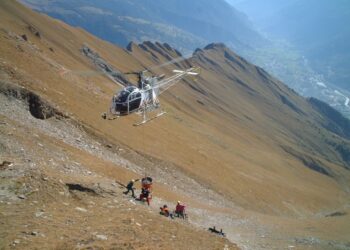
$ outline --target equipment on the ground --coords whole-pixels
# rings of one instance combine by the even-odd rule
[[[208,232],[209,231],[216,234],[221,236],[226,237],[226,235],[223,231],[222,228],[220,231],[216,229],[215,225],[213,228],[208,228]]]

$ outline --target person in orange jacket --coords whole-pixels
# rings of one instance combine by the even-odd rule
[[[173,215],[169,210],[167,205],[166,204],[162,207],[160,207],[160,214],[163,215],[167,217],[171,217],[173,220]]]

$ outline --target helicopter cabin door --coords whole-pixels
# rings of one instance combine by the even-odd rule
[[[131,93],[128,98],[128,112],[130,113],[135,111],[140,107],[142,96],[141,98],[141,93],[139,91],[135,91]]]

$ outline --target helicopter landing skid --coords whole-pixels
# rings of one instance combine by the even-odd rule
[[[141,122],[133,124],[135,126],[139,126],[144,124],[161,116],[167,113],[164,111],[161,112],[156,115],[156,116],[149,118],[148,119],[144,117],[144,118]]]

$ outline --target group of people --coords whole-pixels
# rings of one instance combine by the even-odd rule
[[[187,213],[186,215],[185,208],[186,206],[179,201],[178,201],[176,206],[174,212],[170,212],[170,211],[167,205],[166,204],[162,207],[160,207],[160,214],[173,219],[174,217],[174,216],[185,219],[187,218]]]
[[[131,192],[133,198],[134,198],[141,201],[146,201],[148,205],[150,205],[150,201],[152,198],[152,193],[151,195],[152,189],[152,185],[153,181],[151,177],[145,177],[141,179],[141,192],[138,198],[135,195],[135,191],[134,184],[140,179],[133,179],[125,186],[127,190],[123,193],[125,194],[129,194],[127,193]]]
[[[140,180],[140,179],[133,179],[125,186],[127,190],[122,193],[127,194],[131,192],[133,198],[140,201],[146,201],[149,206],[152,196],[151,191],[152,193],[152,185],[153,181],[151,177],[145,177],[141,179],[141,194],[140,192],[139,198],[135,196],[135,191],[134,184],[138,181]],[[171,211],[169,209],[167,205],[165,204],[161,207],[160,208],[160,214],[166,217],[171,217],[169,218],[174,219],[174,217],[182,218],[183,219],[187,219],[187,215],[185,210],[186,206],[178,200],[177,203],[175,207],[175,210]],[[224,237],[226,236],[222,229],[218,231],[214,225],[213,227],[208,229],[211,232]]]
[[[153,181],[151,177],[145,177],[141,179],[141,193],[140,193],[139,197],[136,197],[135,192],[135,188],[134,186],[136,182],[140,180],[140,179],[133,179],[124,187],[126,187],[126,191],[122,193],[127,194],[131,192],[133,198],[140,201],[146,201],[149,206],[152,198],[152,185]],[[166,204],[162,207],[160,207],[160,214],[165,216],[167,217],[174,218],[174,216],[185,219],[187,218],[187,213],[186,215],[185,210],[186,206],[179,201],[178,201],[174,211],[172,212],[171,212]]]

